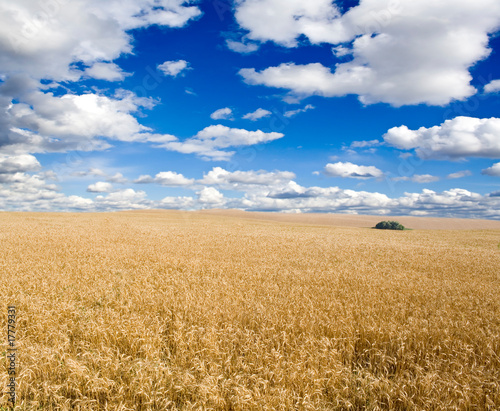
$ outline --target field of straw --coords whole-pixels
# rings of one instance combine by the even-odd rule
[[[7,407],[7,306],[16,306],[17,386],[16,409],[23,410],[464,410],[500,409],[500,228],[492,223],[493,229],[385,231],[356,227],[251,219],[217,213],[155,212],[88,214],[0,213],[0,273],[2,366],[0,370],[1,406]]]

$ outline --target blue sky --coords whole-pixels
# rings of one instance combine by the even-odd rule
[[[500,3],[496,0],[368,0],[364,1],[292,0],[183,1],[179,0],[51,0],[47,2],[22,0],[0,4],[0,210],[101,211],[156,208],[179,209],[235,208],[252,211],[316,212],[457,217],[500,219]]]

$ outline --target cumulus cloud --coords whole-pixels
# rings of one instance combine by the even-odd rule
[[[482,174],[496,177],[500,177],[500,163],[495,163],[494,165],[486,169],[482,170]]]
[[[97,182],[94,184],[92,184],[87,187],[87,192],[96,193],[100,193],[109,192],[113,190],[113,185],[107,182]]]
[[[425,189],[420,193],[405,193],[405,196],[398,199],[400,209],[399,213],[404,214],[414,214],[417,210],[421,215],[436,216],[443,216],[469,218],[500,218],[500,199],[493,197],[485,196],[463,189],[456,188],[444,191],[440,193],[431,190]]]
[[[221,149],[232,147],[246,146],[269,142],[283,137],[285,134],[274,132],[264,132],[260,130],[254,131],[250,131],[243,129],[231,128],[221,125],[213,125],[205,128],[199,132],[193,137],[182,141],[174,141],[161,144],[160,146],[173,151],[188,154],[195,154],[206,160],[221,161],[228,161],[234,153],[234,151],[225,151]]]
[[[210,116],[213,120],[232,120],[233,118],[232,111],[230,108],[226,107],[227,108],[222,108],[217,110],[213,112]]]
[[[500,118],[487,118],[483,119],[468,117],[457,117],[451,120],[447,120],[440,125],[429,128],[422,127],[417,130],[411,130],[406,126],[392,127],[384,136],[384,141],[388,144],[399,149],[406,150],[415,149],[416,154],[423,159],[463,159],[469,157],[475,157],[496,158],[500,157]]]
[[[231,172],[219,167],[214,167],[212,170],[205,174],[203,178],[197,181],[198,183],[206,185],[216,185],[223,189],[243,191],[246,190],[253,190],[259,186],[268,191],[270,187],[282,186],[285,185],[295,178],[295,174],[287,171],[280,171],[268,172],[264,170],[253,171],[255,170],[243,171],[238,170]]]
[[[182,174],[170,171],[157,173],[154,178],[148,175],[144,175],[135,180],[134,183],[139,184],[149,184],[153,183],[165,186],[184,186],[192,184],[194,181],[194,179],[189,179],[183,176]]]
[[[113,97],[90,93],[81,95],[69,94],[57,96],[50,92],[46,93],[33,89],[17,92],[20,102],[13,104],[1,98],[2,94],[16,89],[18,79],[13,77],[0,86],[0,106],[3,100],[5,111],[0,112],[0,146],[10,152],[37,152],[64,151],[77,149],[83,151],[104,149],[110,145],[101,138],[124,141],[166,141],[173,139],[150,134],[150,129],[140,124],[133,115],[142,108],[152,108],[155,103],[151,99],[141,98],[130,92],[120,91]]]
[[[282,171],[228,171],[217,167],[192,184],[190,188],[197,190],[195,196],[171,196],[158,200],[150,200],[144,191],[137,191],[133,189],[111,190],[110,184],[102,181],[95,184],[92,191],[100,193],[93,200],[74,195],[67,196],[59,192],[57,186],[45,182],[43,173],[32,175],[22,172],[0,174],[0,207],[4,210],[49,211],[104,211],[134,209],[169,208],[174,209],[234,208],[253,211],[306,212],[328,212],[358,214],[422,215],[431,216],[500,219],[500,196],[498,192],[483,195],[459,188],[438,192],[426,189],[419,193],[407,193],[397,198],[390,198],[383,193],[342,189],[338,187],[304,187],[293,181],[293,173]],[[243,196],[227,197],[220,190],[243,191]],[[172,174],[169,178],[180,178]]]
[[[198,201],[203,204],[208,204],[212,205],[217,204],[221,205],[224,201],[224,197],[222,193],[221,193],[216,189],[212,187],[206,187],[204,188],[198,192]]]
[[[373,166],[362,166],[358,165],[348,162],[339,162],[335,163],[330,163],[325,166],[323,173],[327,176],[331,177],[354,178],[358,179],[379,178],[383,176],[383,172],[377,168]]]
[[[110,210],[144,209],[150,208],[154,205],[153,201],[147,199],[147,194],[143,191],[136,191],[128,187],[127,189],[119,190],[104,196],[100,195],[95,198],[92,207],[99,211]]]
[[[98,79],[110,81],[122,81],[126,76],[130,76],[132,74],[123,72],[121,68],[114,63],[99,62],[94,64],[90,67],[84,70],[86,75],[95,79]]]
[[[300,109],[286,111],[284,112],[284,116],[288,118],[293,117],[298,114],[302,113],[315,108],[313,105],[309,104],[308,104],[303,108],[298,108]]]
[[[247,31],[246,38],[262,42],[272,41],[286,47],[298,47],[298,38],[304,37],[314,44],[349,45],[337,50],[344,56],[349,48],[353,59],[336,65],[333,69],[318,63],[299,65],[290,62],[258,71],[252,68],[243,69],[239,71],[246,83],[286,89],[299,98],[314,95],[329,97],[357,94],[364,104],[384,102],[397,106],[424,103],[434,105],[444,105],[455,99],[465,99],[477,91],[470,85],[471,77],[469,69],[473,64],[487,57],[491,51],[488,47],[488,35],[496,31],[500,25],[500,4],[495,0],[462,1],[404,0],[393,2],[378,0],[363,0],[343,15],[332,2],[327,0],[289,1],[284,8],[282,0],[244,0],[237,3],[235,15],[240,27]]]
[[[0,157],[0,174],[24,172],[38,171],[41,167],[41,166],[37,159],[33,155],[25,154],[21,155],[7,156],[5,155]]]
[[[484,92],[487,93],[493,93],[500,92],[500,79],[498,80],[494,80],[484,86]]]
[[[250,121],[255,121],[262,118],[269,117],[272,113],[271,111],[260,108],[259,108],[253,112],[245,114],[242,118],[245,119],[252,120]]]
[[[109,96],[98,93],[56,95],[48,90],[64,82],[71,88],[71,82],[87,77],[109,81],[122,81],[127,74],[113,61],[122,55],[132,53],[132,37],[127,31],[153,25],[172,27],[181,27],[201,14],[199,8],[183,0],[111,0],[104,2],[93,0],[53,0],[46,2],[31,0],[21,0],[11,3],[0,3],[0,120],[0,146],[3,152],[16,154],[78,150],[83,151],[107,149],[110,145],[105,139],[125,141],[155,142],[160,143],[176,139],[172,136],[152,134],[150,129],[140,124],[133,115],[142,108],[151,108],[155,103],[150,99],[139,98],[131,92],[118,91],[116,95]],[[54,80],[50,84],[39,80]]]
[[[175,77],[183,72],[189,68],[188,66],[189,66],[188,62],[184,60],[178,60],[176,61],[166,61],[163,63],[157,66],[158,69],[163,72],[164,75],[169,76]]]
[[[19,0],[15,2],[0,2],[0,66],[4,74],[25,72],[34,78],[75,81],[84,73],[74,68],[73,63],[82,63],[87,66],[103,61],[111,62],[123,54],[132,53],[132,38],[127,32],[128,30],[155,25],[170,27],[182,27],[190,20],[199,16],[201,12],[198,7],[189,5],[183,0],[111,0],[104,2],[97,0],[56,0],[49,2],[41,2],[34,0]]]
[[[179,197],[167,196],[161,200],[158,204],[158,208],[167,209],[172,209],[189,210],[194,208],[196,204],[196,200],[192,197],[183,196]]]

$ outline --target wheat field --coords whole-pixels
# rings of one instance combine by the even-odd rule
[[[1,341],[3,363],[0,376],[3,395],[1,405],[7,407],[7,306],[16,306],[17,384],[17,410],[451,410],[500,409],[500,229],[382,231],[368,228],[247,219],[240,216],[198,212],[151,211],[94,214],[0,213],[0,294],[2,298]]]

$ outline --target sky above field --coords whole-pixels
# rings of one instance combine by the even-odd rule
[[[485,218],[500,219],[500,6],[499,0],[337,0],[220,0],[198,1],[166,0],[20,0],[0,2],[0,210],[101,211],[154,208],[177,209],[237,208],[252,211],[317,212]]]

